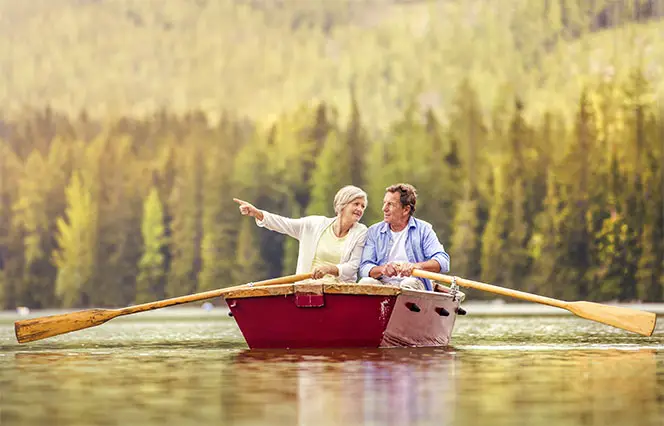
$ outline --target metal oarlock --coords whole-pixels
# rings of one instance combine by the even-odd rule
[[[455,300],[456,302],[459,291],[459,287],[456,282],[457,278],[458,277],[454,276],[452,278],[452,283],[451,281],[450,287],[453,299],[454,302]]]

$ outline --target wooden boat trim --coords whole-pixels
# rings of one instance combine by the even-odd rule
[[[262,297],[277,296],[309,292],[318,293],[322,285],[322,293],[331,294],[364,295],[393,296],[401,294],[401,289],[397,287],[383,285],[367,284],[343,283],[324,283],[309,282],[305,283],[276,285],[261,287],[247,287],[242,289],[234,290],[224,294],[224,299],[229,299],[253,297]]]
[[[337,284],[328,284],[324,285],[324,292],[330,294],[339,294],[362,295],[372,295],[389,296],[401,294],[401,289],[393,286],[369,284],[346,284],[341,283]]]

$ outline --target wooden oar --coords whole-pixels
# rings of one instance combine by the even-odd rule
[[[456,279],[456,285],[481,290],[515,298],[565,309],[580,317],[646,336],[652,336],[656,323],[656,314],[649,312],[627,308],[619,307],[584,301],[569,302],[483,283],[456,277],[415,269],[411,275],[450,284]]]
[[[311,273],[288,276],[226,288],[220,289],[131,306],[118,309],[91,309],[68,313],[17,321],[15,323],[15,334],[19,343],[25,343],[59,335],[100,325],[116,317],[192,302],[218,297],[235,290],[252,286],[265,286],[292,283],[313,277]]]

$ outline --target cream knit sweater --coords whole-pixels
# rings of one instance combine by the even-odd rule
[[[318,243],[324,230],[337,219],[320,216],[308,216],[298,219],[288,218],[261,210],[264,217],[262,221],[255,219],[258,226],[285,234],[297,239],[299,243],[299,248],[296,274],[311,272],[313,261]],[[344,248],[340,263],[336,265],[339,271],[339,280],[343,282],[356,282],[358,270],[367,232],[367,227],[359,222],[351,226]]]

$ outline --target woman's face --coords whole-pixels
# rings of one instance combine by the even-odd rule
[[[359,221],[362,217],[366,207],[365,199],[362,197],[358,197],[346,205],[341,211],[339,215],[344,221],[349,221],[354,224]]]

